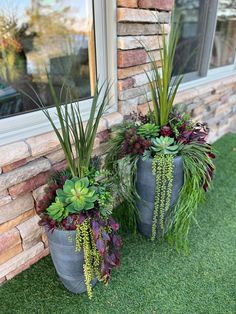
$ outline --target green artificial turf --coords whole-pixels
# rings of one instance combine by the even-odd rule
[[[49,256],[45,258],[0,288],[0,314],[27,313],[58,313],[62,314],[71,313],[93,313],[110,314],[117,313],[124,314],[128,313],[187,314],[195,313],[214,314],[236,313],[236,134],[229,134],[213,145],[218,151],[218,157],[216,161],[217,170],[214,183],[214,188],[207,196],[206,202],[199,208],[198,215],[199,228],[195,225],[191,228],[190,239],[190,246],[191,252],[189,256],[178,254],[165,244],[153,243],[139,235],[127,235],[123,236],[122,263],[120,269],[113,272],[113,277],[108,286],[104,287],[101,283],[97,284],[93,291],[93,300],[89,301],[87,295],[74,295],[65,290],[58,279]]]

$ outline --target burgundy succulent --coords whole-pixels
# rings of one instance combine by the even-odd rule
[[[129,154],[136,154],[143,155],[144,151],[150,147],[151,145],[151,141],[146,139],[145,138],[138,135],[137,136],[136,128],[129,128],[125,133],[125,138],[122,145],[121,150],[122,157],[123,156]]]
[[[173,132],[172,131],[171,127],[169,126],[165,126],[161,127],[160,131],[160,135],[165,136],[171,136]]]
[[[191,142],[197,142],[201,144],[205,144],[206,142],[206,140],[209,130],[206,123],[197,123],[192,129],[188,130],[186,130],[186,124],[182,126],[179,130],[180,134],[177,138],[177,141],[182,143],[184,144],[188,144]]]
[[[65,182],[69,177],[67,173],[66,175],[64,171],[62,172],[54,173],[52,176],[54,179],[50,181],[45,189],[45,194],[41,200],[36,205],[36,209],[38,214],[41,215],[55,200],[56,194],[56,190],[62,188]]]

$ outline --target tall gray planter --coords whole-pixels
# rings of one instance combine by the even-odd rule
[[[45,229],[48,237],[49,243],[49,247],[52,259],[58,275],[64,286],[70,291],[74,293],[82,293],[88,291],[85,284],[83,267],[84,261],[84,254],[82,249],[79,253],[75,251],[76,235],[76,231],[69,231],[57,230],[57,229],[52,232]],[[96,283],[97,279],[95,277],[91,283],[93,287]]]
[[[152,224],[154,208],[155,195],[156,183],[155,184],[156,179],[152,173],[152,158],[144,161],[140,158],[137,165],[137,181],[136,185],[137,191],[141,199],[137,201],[137,206],[140,216],[140,220],[138,226],[140,233],[150,238],[152,234]],[[179,193],[184,181],[183,162],[182,157],[178,156],[174,158],[173,188],[171,196],[170,207],[171,207],[178,201]],[[157,229],[161,227],[157,224]]]

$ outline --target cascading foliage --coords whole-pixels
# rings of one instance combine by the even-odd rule
[[[112,140],[108,153],[106,163],[109,167],[114,179],[118,181],[118,185],[117,192],[121,199],[125,199],[125,206],[118,207],[118,213],[117,218],[121,224],[130,230],[130,225],[127,225],[127,221],[132,221],[132,230],[134,231],[139,221],[139,217],[136,207],[136,203],[139,198],[137,194],[136,187],[137,163],[140,158],[144,160],[152,158],[152,171],[156,181],[154,206],[153,210],[152,233],[151,239],[154,240],[158,235],[161,238],[167,238],[169,243],[174,245],[177,250],[184,249],[186,252],[188,248],[188,236],[191,224],[196,220],[195,215],[197,207],[200,201],[204,199],[205,191],[210,187],[214,169],[213,159],[215,157],[212,151],[212,147],[206,141],[206,137],[209,131],[205,123],[194,123],[186,113],[181,113],[177,110],[172,110],[169,117],[169,123],[156,129],[152,123],[152,115],[149,111],[144,117],[136,114],[131,114],[130,119],[118,128],[116,135]],[[184,183],[179,193],[179,198],[176,204],[170,208],[173,180],[174,157],[181,156],[183,160],[184,176]],[[122,165],[122,171],[120,171],[119,165]]]
[[[107,181],[103,181],[101,176],[106,173],[103,171],[97,171],[90,169],[90,176],[79,179],[75,177],[71,177],[71,174],[60,174],[53,180],[51,180],[47,189],[51,192],[46,194],[40,205],[40,210],[42,212],[40,225],[46,225],[49,230],[59,229],[64,230],[76,230],[76,244],[75,251],[84,251],[84,264],[83,264],[85,284],[87,289],[87,293],[90,299],[92,298],[92,289],[91,282],[95,277],[107,284],[111,276],[111,269],[119,266],[120,260],[121,237],[116,234],[120,226],[111,218],[111,210],[113,199],[111,196],[109,185]],[[96,177],[100,177],[99,183]]]
[[[164,218],[165,220],[165,214],[169,211],[172,190],[173,182],[173,155],[156,154],[152,162],[152,172],[156,179],[155,199],[153,216],[152,229],[152,233],[151,240],[155,239],[157,235],[157,229],[160,230],[161,236],[163,236],[165,229]]]

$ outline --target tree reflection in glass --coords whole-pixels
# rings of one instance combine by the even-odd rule
[[[93,96],[95,77],[96,75],[94,50],[94,33],[92,13],[92,0],[28,0],[16,1],[0,0],[0,117],[5,117],[11,115],[38,109],[31,100],[18,91],[23,90],[35,97],[30,89],[28,85],[32,86],[44,101],[47,106],[53,105],[47,82],[47,71],[53,79],[54,87],[59,91],[62,85],[65,80],[71,88],[81,99]]]

